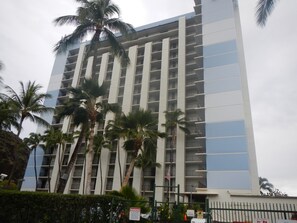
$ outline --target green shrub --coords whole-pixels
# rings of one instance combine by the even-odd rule
[[[11,190],[18,190],[17,185],[13,182],[12,181],[8,184],[9,181],[7,180],[3,180],[5,181],[0,181],[0,189]]]
[[[126,209],[126,203],[122,198],[111,196],[98,196],[94,195],[88,196],[55,194],[32,192],[19,192],[0,190],[0,222],[15,223],[21,223],[25,222],[36,223],[85,223],[114,222],[118,221],[121,212]]]

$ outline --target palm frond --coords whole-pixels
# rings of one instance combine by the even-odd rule
[[[76,2],[84,4],[88,4],[90,2],[87,0],[75,0]]]
[[[106,6],[104,11],[104,15],[108,17],[115,16],[113,15],[120,16],[120,11],[119,7],[115,4],[111,3],[110,1],[106,1]]]
[[[122,44],[118,41],[116,36],[115,36],[113,32],[106,28],[104,28],[102,34],[107,36],[106,37],[106,38],[110,45],[111,46],[112,54],[120,58],[122,66],[127,66],[130,62],[130,61],[129,57]]]
[[[88,79],[86,78],[82,84],[81,89],[82,91],[87,93],[87,94],[92,96],[93,97],[98,97],[102,96],[106,94],[107,86],[104,82],[100,87],[97,80],[92,78]]]
[[[67,24],[79,25],[80,24],[78,16],[74,15],[64,15],[66,16],[62,16],[57,18],[52,22],[56,25],[61,26]]]
[[[21,99],[17,93],[9,86],[6,85],[5,88],[8,94],[6,95],[9,100],[19,102],[17,103],[21,103]]]
[[[122,21],[118,18],[113,18],[106,20],[105,23],[108,28],[109,29],[113,31],[117,32],[119,31],[122,35],[126,36],[131,34],[136,33],[136,32],[132,25],[128,23],[126,23]]]
[[[69,47],[79,42],[85,38],[83,37],[86,37],[89,31],[92,29],[93,25],[89,23],[85,23],[87,24],[82,24],[76,27],[72,34],[70,34],[64,37],[59,41],[55,44],[54,48],[54,52],[55,52],[58,54],[65,52],[66,52]]]
[[[276,0],[259,0],[256,7],[256,13],[257,23],[258,25],[263,27],[266,24],[268,16],[271,14],[275,6]]]
[[[4,68],[4,64],[1,60],[0,62],[0,70],[3,70]],[[0,77],[0,81],[1,79],[0,83],[2,80],[2,77]]]

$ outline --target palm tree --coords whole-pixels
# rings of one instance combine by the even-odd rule
[[[172,182],[171,183],[170,179],[173,175],[172,171],[173,161],[173,148],[176,147],[177,128],[178,128],[182,131],[187,134],[190,134],[190,132],[188,128],[186,126],[186,120],[184,116],[184,112],[183,112],[179,109],[178,109],[174,111],[167,111],[163,112],[165,113],[166,122],[163,124],[161,125],[165,127],[166,131],[170,138],[170,163],[168,173],[169,171],[170,176],[168,176],[169,178],[168,186],[171,186]]]
[[[104,135],[99,133],[94,136],[94,151],[96,156],[97,154],[99,161],[98,166],[99,164],[100,178],[101,183],[100,186],[100,195],[101,195],[103,191],[103,187],[102,182],[103,182],[102,173],[101,156],[101,153],[103,148],[107,148],[110,149],[111,145],[110,146],[110,141],[106,140],[104,136],[102,136]]]
[[[65,149],[66,143],[73,143],[75,137],[74,134],[70,133],[64,133],[59,129],[51,128],[47,130],[46,130],[44,136],[43,134],[43,139],[46,145],[46,146],[50,151],[51,154],[53,150],[53,148],[57,148],[56,156],[58,160],[58,180],[61,176],[61,172],[63,156]],[[49,162],[49,169],[50,167],[50,160]]]
[[[258,0],[257,6],[256,9],[257,24],[260,26],[265,26],[268,17],[272,12],[274,8],[277,1],[278,0]]]
[[[110,0],[75,0],[82,5],[77,9],[76,15],[68,15],[59,17],[54,20],[55,25],[62,25],[66,24],[75,25],[76,29],[70,34],[64,37],[55,45],[54,50],[58,53],[65,52],[68,47],[84,39],[87,35],[92,34],[89,49],[87,53],[99,45],[101,40],[107,40],[110,45],[113,54],[121,58],[123,63],[127,64],[129,60],[126,52],[123,47],[117,39],[114,32],[118,32],[125,36],[130,33],[134,32],[132,25],[124,22],[118,17],[120,14],[120,10],[117,5],[113,4]]]
[[[82,143],[85,137],[87,143],[88,141],[86,158],[88,162],[86,166],[86,193],[90,194],[92,167],[95,152],[94,149],[94,132],[96,123],[101,123],[104,119],[106,113],[110,111],[116,111],[119,107],[115,104],[109,104],[103,101],[97,100],[102,96],[104,96],[106,92],[106,88],[104,84],[99,86],[98,82],[94,79],[85,79],[81,86],[77,88],[70,88],[69,91],[73,97],[70,97],[68,103],[64,105],[59,115],[60,117],[67,116],[73,116],[73,123],[77,126],[81,125],[81,131],[77,142],[67,167],[66,173],[59,179],[65,182],[61,183],[66,185],[66,181],[75,163],[78,151]],[[62,193],[64,190],[65,186],[61,185],[58,191]]]
[[[47,129],[42,136],[42,141],[45,143],[41,145],[43,147],[45,151],[47,151],[49,156],[48,159],[48,167],[47,175],[48,191],[50,194],[51,190],[51,182],[50,184],[51,178],[51,172],[50,170],[51,168],[52,154],[54,150],[57,146],[57,139],[56,141],[57,134],[54,128],[49,128],[51,129]]]
[[[37,170],[36,163],[36,151],[37,147],[41,142],[41,138],[42,138],[40,134],[34,133],[30,133],[29,138],[24,138],[24,142],[34,153],[34,166],[35,180],[36,182],[35,187],[35,191],[37,190],[38,186]]]
[[[161,164],[156,162],[156,151],[157,153],[156,147],[151,147],[153,148],[145,147],[143,153],[139,154],[135,163],[135,167],[139,168],[141,169],[142,183],[142,191],[143,191],[142,195],[143,197],[145,193],[144,180],[144,170],[147,169],[152,168],[161,167]]]
[[[0,167],[1,173],[4,173],[9,175],[8,179],[9,183],[13,180],[13,181],[18,182],[16,181],[23,178],[27,163],[29,154],[29,148],[24,144],[22,139],[21,139],[16,135],[13,132],[4,130],[0,130]]]
[[[150,210],[149,204],[145,198],[138,194],[136,190],[133,188],[129,186],[123,186],[120,191],[112,191],[107,194],[109,195],[122,197],[128,201],[134,201],[132,202],[128,202],[128,206],[126,210],[125,211],[126,213],[122,216],[120,217],[125,218],[127,218],[122,222],[127,222],[129,221],[127,217],[129,216],[129,211],[130,207],[137,207],[141,208],[141,213],[148,213]]]
[[[259,178],[260,194],[263,195],[271,194],[274,190],[274,185],[269,182],[267,178],[265,178],[259,177]]]
[[[120,144],[119,139],[123,137],[122,130],[120,124],[120,119],[121,113],[119,112],[115,114],[117,115],[116,116],[114,120],[109,120],[108,123],[105,128],[105,136],[110,143],[113,149],[115,144],[117,152],[118,160],[119,171],[121,187],[123,182],[122,171],[120,155]]]
[[[28,119],[39,124],[44,126],[48,126],[49,124],[48,122],[39,116],[40,115],[45,114],[54,110],[53,108],[44,106],[43,101],[48,98],[52,98],[50,94],[42,93],[38,93],[42,87],[34,82],[29,81],[25,86],[23,82],[20,82],[21,88],[20,94],[17,94],[11,87],[7,86],[5,87],[8,93],[7,96],[7,100],[10,102],[12,111],[17,112],[19,120],[19,125],[17,131],[17,135],[19,136],[21,132],[23,123],[25,119]]]
[[[128,115],[123,114],[119,117],[118,126],[110,126],[110,128],[116,128],[119,133],[119,136],[125,140],[123,146],[126,151],[131,153],[132,157],[129,167],[124,178],[122,186],[127,186],[136,161],[139,153],[142,153],[144,148],[148,147],[152,147],[156,148],[156,142],[159,137],[165,137],[165,133],[162,133],[157,130],[157,121],[150,111],[146,111],[141,109],[129,113]],[[113,125],[110,122],[109,125]]]
[[[62,150],[58,152],[58,159],[59,167],[59,171],[58,180],[61,176],[61,172],[63,157],[65,151],[65,147],[67,143],[73,143],[76,136],[77,135],[75,135],[71,133],[63,133],[63,132],[59,130],[55,130],[57,131],[57,141],[56,141],[58,145],[59,150]]]
[[[17,117],[17,113],[12,110],[12,103],[9,101],[4,99],[2,100],[0,94],[0,129],[3,130],[11,130],[11,127],[15,127],[17,130],[19,127],[19,125]]]

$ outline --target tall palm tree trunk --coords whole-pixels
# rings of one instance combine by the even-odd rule
[[[102,186],[103,182],[102,171],[101,156],[101,154],[100,152],[99,159],[99,164],[100,178],[101,183],[100,184],[100,195],[102,195],[103,189],[103,184]]]
[[[169,172],[168,189],[168,200],[170,200],[170,192],[172,189],[172,180],[171,180],[173,176],[173,154],[174,142],[176,137],[175,136],[175,132],[174,130],[176,129],[171,129],[171,130],[170,134],[171,132],[170,148],[170,157]]]
[[[13,156],[13,161],[14,161],[9,175],[8,182],[8,186],[9,186],[11,182],[16,169],[16,162],[15,151],[13,151],[12,156],[13,154],[12,158]]]
[[[142,189],[142,195],[144,198],[145,194],[145,187],[144,183],[145,181],[144,172],[144,168],[141,168],[141,179],[142,183],[141,181]]]
[[[35,180],[36,181],[35,186],[35,191],[37,191],[38,185],[37,173],[36,160],[36,149],[37,149],[35,146],[34,151],[34,166]]]
[[[135,166],[136,158],[133,158],[131,161],[128,169],[124,179],[123,182],[122,187],[124,187],[128,185],[130,176],[131,176],[134,166]]]
[[[24,120],[24,117],[21,117],[18,130],[17,134],[18,138],[20,134],[22,129],[22,125]]]
[[[57,179],[60,179],[62,174],[62,163],[64,155],[64,150],[65,152],[64,145],[61,145],[60,143],[58,151],[59,153],[58,154],[58,166],[59,164],[58,169],[59,167],[58,171],[58,175]],[[57,189],[57,185],[55,189],[54,188],[55,192]],[[63,151],[59,151],[60,149]]]
[[[58,174],[58,180],[61,176],[61,169],[62,161],[61,158],[62,160],[61,152],[61,150],[60,152],[58,148],[58,163],[59,167]],[[62,145],[59,145],[59,148],[62,148],[60,146]],[[63,150],[62,151],[63,153]]]
[[[48,192],[51,193],[51,183],[50,180],[51,182],[50,171],[51,167],[50,169],[52,157],[52,155],[54,148],[52,147],[51,146],[49,155],[48,170],[47,178],[48,184]]]
[[[121,188],[123,185],[123,181],[122,170],[120,156],[121,158],[120,153],[120,144],[118,139],[117,144],[117,150],[118,162],[119,168],[120,180]]]
[[[77,155],[81,146],[83,140],[85,136],[85,133],[86,127],[87,126],[83,125],[78,139],[75,147],[73,151],[70,159],[66,169],[64,173],[60,176],[58,186],[57,193],[63,193],[65,189],[69,176],[72,170],[77,158]]]
[[[88,150],[86,156],[86,179],[84,183],[85,183],[86,187],[85,187],[86,189],[85,194],[91,194],[91,184],[92,170],[92,166],[95,152],[93,147],[94,141],[94,129],[95,123],[93,123],[91,128],[90,131],[88,147]]]

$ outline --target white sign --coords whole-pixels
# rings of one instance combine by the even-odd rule
[[[206,219],[204,219],[192,218],[191,221],[191,223],[206,223]]]
[[[186,213],[187,216],[190,217],[195,217],[195,211],[191,209],[188,209]]]
[[[130,209],[129,216],[129,220],[138,221],[140,221],[140,217],[141,209],[138,207],[131,207]]]

